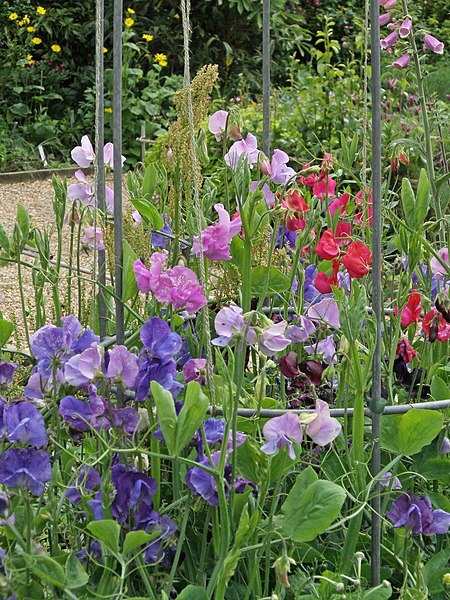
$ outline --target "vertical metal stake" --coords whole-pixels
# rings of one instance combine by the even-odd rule
[[[262,26],[263,30],[262,43],[262,64],[263,96],[263,131],[262,150],[268,158],[270,154],[270,0],[263,0],[263,17]]]
[[[114,0],[113,39],[113,116],[114,120],[113,131],[114,154],[113,158],[114,170],[114,244],[115,266],[115,282],[116,332],[116,342],[118,346],[124,344],[124,308],[122,300],[123,294],[122,286],[123,280],[123,243],[122,220],[122,163],[121,159],[122,153],[122,32],[123,4],[122,0]],[[122,395],[118,393],[118,406],[122,405]]]
[[[96,0],[96,103],[95,126],[95,138],[96,160],[95,167],[96,197],[97,207],[103,215],[105,212],[105,175],[103,151],[104,143],[104,56],[103,48],[104,46],[104,0]],[[98,273],[99,287],[97,296],[99,311],[99,316],[100,338],[104,339],[107,333],[106,322],[106,306],[104,293],[105,293],[106,278],[105,259],[105,250],[98,250]]]
[[[372,187],[373,209],[372,242],[372,265],[373,309],[376,319],[376,329],[377,335],[372,368],[372,400],[373,404],[371,408],[373,452],[371,469],[373,477],[379,473],[381,468],[380,455],[380,412],[376,405],[381,403],[381,342],[383,326],[382,317],[382,294],[381,275],[382,261],[381,246],[382,226],[381,203],[381,85],[380,52],[379,0],[371,0],[371,71],[372,127]],[[371,562],[372,586],[380,585],[381,547],[381,520],[380,511],[381,507],[380,486],[378,482],[374,490],[374,497],[372,501],[372,521]]]

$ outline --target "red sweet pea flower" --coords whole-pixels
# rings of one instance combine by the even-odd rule
[[[341,217],[346,211],[347,206],[350,196],[347,192],[338,198],[337,197],[333,199],[328,208],[329,211],[332,218],[333,218],[337,210]]]
[[[351,235],[351,227],[350,223],[344,222],[342,221],[337,224],[336,229],[335,236],[337,244],[340,246],[345,243],[348,243],[349,239]]]
[[[300,219],[293,217],[288,217],[286,220],[286,229],[289,231],[301,231],[305,229],[306,225],[306,219],[304,218]]]
[[[325,197],[333,197],[336,187],[336,181],[330,178],[326,172],[321,172],[319,178],[313,186],[313,195],[317,196],[321,201],[325,195]]]
[[[417,322],[420,317],[421,311],[422,311],[421,298],[420,294],[416,290],[412,290],[409,296],[408,301],[406,305],[402,310],[401,317],[401,325],[406,327],[413,323]],[[398,307],[394,307],[394,314],[398,316]]]
[[[301,172],[299,178],[301,184],[306,186],[307,187],[312,187],[316,182],[316,174],[312,173],[305,175],[301,175]],[[302,172],[306,171],[312,166],[308,164],[303,167]]]
[[[338,286],[338,278],[337,276],[340,264],[339,259],[333,259],[332,264],[332,274],[330,278],[325,272],[319,272],[316,277],[314,281],[314,286],[319,292],[324,294],[332,292],[331,286]]]
[[[327,260],[331,260],[339,256],[340,252],[337,240],[336,240],[332,230],[328,228],[322,235],[316,248],[316,252],[320,258]]]
[[[309,206],[308,205],[300,194],[298,190],[293,190],[286,195],[282,205],[294,212],[303,213],[309,210]]]
[[[370,249],[366,245],[361,242],[353,242],[348,245],[347,252],[341,260],[348,271],[350,276],[354,278],[360,278],[369,272],[369,268],[372,263],[372,257]]]
[[[406,364],[410,362],[415,358],[416,354],[415,350],[410,343],[408,339],[404,338],[398,342],[396,353],[397,356],[401,356]]]
[[[434,308],[424,315],[422,322],[423,329],[427,335],[430,342],[434,342],[436,339],[441,342],[447,342],[450,338],[450,324],[448,324],[440,313]]]

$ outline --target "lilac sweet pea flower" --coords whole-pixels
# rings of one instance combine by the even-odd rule
[[[28,402],[20,402],[7,408],[6,413],[5,421],[8,431],[8,441],[16,441],[22,444],[28,444],[35,447],[41,447],[46,446],[48,439],[47,433],[42,416],[35,406]]]
[[[139,368],[138,365],[138,357],[134,354],[128,351],[125,346],[116,346],[108,351],[108,364],[105,372],[106,378],[118,380],[125,388],[134,389]]]
[[[74,175],[77,180],[82,183],[68,185],[67,192],[70,199],[74,200],[78,200],[85,206],[94,206],[95,204],[94,196],[95,192],[94,191],[82,170],[77,170]]]
[[[388,519],[392,522],[395,528],[404,527],[412,530],[413,533],[418,533],[427,535],[434,534],[447,534],[450,524],[450,514],[442,510],[432,510],[431,500],[426,496],[422,496],[420,499],[409,490],[406,494],[402,494],[393,504],[390,511],[386,515]]]
[[[97,248],[97,250],[104,250],[105,248],[103,237],[103,232],[101,227],[96,227],[94,231],[94,227],[86,227],[84,230],[83,237],[81,238],[81,242],[88,245],[92,249]]]
[[[172,232],[170,225],[168,221],[166,221],[166,217],[163,213],[161,216],[163,219],[164,223],[163,227],[159,230],[151,233],[151,242],[152,246],[159,248],[165,249],[169,241],[169,238],[162,234],[171,234]]]
[[[19,365],[15,363],[10,363],[4,360],[0,359],[0,387],[4,387],[8,385],[12,382],[15,371],[18,369]]]
[[[392,490],[398,490],[402,489],[402,485],[398,477],[394,476],[393,478],[391,471],[387,471],[380,479],[379,484],[384,487],[391,487]]]
[[[425,34],[424,39],[424,46],[433,52],[439,54],[443,54],[444,46],[445,45],[433,36],[429,34]]]
[[[395,68],[406,68],[410,61],[411,57],[408,53],[405,53],[395,61],[391,65]]]
[[[217,203],[214,207],[219,216],[219,221],[214,225],[208,226],[201,234],[202,243],[204,256],[211,260],[231,260],[230,249],[230,244],[233,238],[241,229],[242,225],[240,217],[238,216],[230,220],[230,216],[221,203]],[[192,250],[197,257],[200,257],[200,246],[199,237],[195,235]]]
[[[200,467],[193,467],[186,472],[185,479],[187,486],[191,489],[193,493],[199,495],[211,506],[219,506],[219,498],[217,488],[217,483],[215,477]],[[197,463],[211,468],[212,466],[208,457],[204,456],[197,460]],[[211,455],[213,466],[217,467],[218,465],[220,454],[220,450]],[[229,484],[231,477],[231,465],[227,465],[225,468],[225,479]]]
[[[211,115],[208,126],[209,131],[214,134],[216,141],[219,142],[221,141],[223,133],[225,132],[228,115],[228,112],[224,110],[219,110]]]
[[[309,307],[307,315],[313,321],[315,320],[322,321],[329,325],[329,326],[339,328],[340,324],[338,305],[334,299],[329,297],[327,297],[319,302]]]
[[[114,148],[113,143],[109,142],[104,145],[104,153],[103,151],[104,159],[104,166],[109,166],[112,170],[114,167],[114,163],[113,165],[114,157]],[[126,159],[122,154],[121,159],[121,166],[123,167],[124,163]]]
[[[93,343],[90,348],[86,349],[81,353],[74,356],[67,361],[64,367],[64,379],[69,385],[86,387],[94,379],[100,370],[102,359],[101,347],[97,343]]]
[[[269,184],[265,183],[262,188],[261,190],[265,198],[268,207],[271,208],[275,205],[275,196],[273,192],[270,190]],[[259,181],[254,181],[251,183],[250,190],[251,192],[255,192],[258,187],[260,183]]]
[[[332,334],[315,345],[305,346],[304,348],[308,355],[323,355],[323,360],[326,364],[330,365],[331,363],[336,364],[337,362],[336,349]]]
[[[276,183],[281,185],[285,185],[296,176],[295,170],[287,166],[287,162],[289,161],[289,156],[283,151],[275,148],[273,155],[270,167],[270,180]]]
[[[44,451],[31,448],[20,449],[10,448],[0,456],[0,483],[10,488],[19,488],[28,489],[33,495],[38,496],[42,494],[44,490],[45,483],[51,480],[51,467],[48,454]]]
[[[447,273],[447,271],[445,268],[437,258],[433,257],[430,261],[430,268],[432,272],[437,280],[442,280]],[[438,253],[439,256],[446,265],[450,264],[449,263],[449,252],[448,248],[442,248]]]
[[[287,328],[287,322],[283,320],[278,323],[271,326],[264,330],[258,337],[258,348],[265,356],[273,356],[282,351],[291,343],[290,339],[284,335]]]
[[[92,412],[90,406],[85,402],[73,396],[66,396],[61,400],[58,411],[60,415],[69,425],[73,430],[82,432],[87,431],[90,427],[90,423],[92,416]]]
[[[316,328],[311,320],[303,316],[299,316],[297,320],[300,322],[300,326],[293,324],[288,327],[285,334],[286,336],[293,344],[306,342],[313,333],[315,332]]]
[[[191,381],[196,381],[200,383],[200,385],[205,385],[206,381],[206,359],[199,358],[201,359],[191,359],[186,362],[183,366],[183,372],[185,379],[187,383]]]
[[[338,420],[330,416],[330,410],[327,403],[317,398],[316,403],[316,418],[308,424],[306,431],[307,435],[319,446],[324,446],[332,442],[339,434],[342,428]]]
[[[243,312],[242,308],[233,303],[228,307],[224,307],[220,309],[215,318],[215,329],[219,337],[212,340],[212,344],[219,346],[226,346],[232,339],[235,336],[241,332],[245,326],[245,322],[243,316]]]
[[[246,139],[235,142],[230,148],[228,153],[224,156],[225,163],[234,170],[236,170],[238,165],[239,159],[243,153],[246,157],[250,167],[254,165],[258,159],[259,153],[257,146],[257,138],[249,132]]]
[[[446,437],[444,437],[439,451],[440,454],[449,454],[450,452],[450,439]]]
[[[71,152],[71,158],[82,168],[88,168],[95,158],[94,150],[88,136],[84,135],[81,140],[81,146],[76,146]]]
[[[181,349],[182,341],[181,337],[176,333],[171,331],[169,326],[166,321],[157,317],[152,317],[141,327],[140,337],[146,351],[153,357],[159,358],[162,360],[173,357]]]
[[[263,434],[268,442],[261,447],[261,451],[269,455],[275,454],[277,450],[288,446],[288,454],[291,459],[295,460],[296,456],[292,441],[299,445],[302,440],[302,428],[298,416],[291,413],[285,413],[284,415],[270,419],[263,427]]]
[[[411,33],[412,29],[412,24],[411,19],[407,18],[406,17],[400,26],[399,30],[399,34],[401,38],[405,38]]]

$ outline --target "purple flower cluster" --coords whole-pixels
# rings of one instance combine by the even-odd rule
[[[392,522],[395,528],[405,527],[413,532],[427,535],[434,534],[446,534],[450,526],[450,514],[442,510],[433,510],[430,499],[426,496],[418,498],[409,489],[408,492],[400,496],[394,502],[390,510],[386,515],[388,519]]]

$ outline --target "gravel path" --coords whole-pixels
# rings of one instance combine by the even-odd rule
[[[51,179],[46,180],[30,181],[18,183],[0,184],[0,218],[9,235],[13,231],[18,205],[22,204],[29,210],[32,225],[42,230],[46,229],[52,232],[52,249],[56,250],[56,229],[54,225],[55,220],[52,206],[53,190]],[[0,308],[4,318],[14,321],[17,325],[17,334],[9,340],[9,344],[17,347],[26,348],[22,312],[18,284],[17,265],[10,264],[0,267]],[[25,300],[30,310],[29,324],[32,334],[34,330],[33,317],[35,309],[34,292],[31,277],[31,269],[24,267],[23,272]],[[51,291],[47,284],[46,295],[47,320],[52,321],[52,306]],[[67,261],[69,250],[69,228],[67,224],[64,242],[63,258]],[[67,284],[63,281],[60,292],[61,296],[66,295]],[[83,257],[83,267],[89,267],[90,262],[88,257]],[[34,259],[24,256],[25,261],[32,263]],[[69,179],[68,184],[76,182],[76,179]]]

